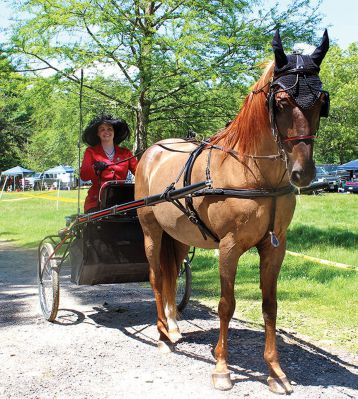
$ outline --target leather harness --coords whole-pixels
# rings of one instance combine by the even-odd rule
[[[209,229],[201,219],[193,204],[193,197],[210,196],[220,196],[240,198],[272,198],[272,202],[269,227],[267,233],[271,239],[271,244],[275,247],[279,246],[279,241],[274,231],[276,207],[276,197],[291,194],[294,190],[293,186],[289,185],[279,188],[257,189],[239,189],[215,188],[211,187],[199,190],[192,194],[185,197],[185,206],[178,200],[171,201],[175,206],[187,216],[190,221],[198,227],[202,235],[206,241],[208,236],[216,242],[220,241],[219,237]],[[183,187],[190,186],[192,171],[195,161],[205,148],[209,150],[208,154],[206,172],[206,179],[211,181],[210,172],[210,166],[211,154],[213,149],[224,150],[223,148],[217,145],[212,145],[204,140],[195,150],[191,152],[183,168],[175,181],[166,189],[166,193],[174,189],[175,185],[183,174]]]

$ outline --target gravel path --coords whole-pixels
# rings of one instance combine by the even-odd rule
[[[211,387],[210,374],[214,366],[212,351],[217,339],[219,322],[216,313],[198,302],[190,302],[179,324],[184,338],[176,347],[174,352],[167,355],[161,355],[156,347],[155,306],[150,289],[134,284],[87,287],[75,286],[69,282],[69,270],[62,270],[60,309],[56,323],[50,323],[44,320],[39,310],[36,280],[36,252],[11,248],[5,243],[0,243],[0,398],[64,398],[69,399],[143,398],[147,399],[164,397],[197,399],[208,398],[250,398],[264,399],[278,397],[269,392],[266,384],[267,370],[262,358],[264,336],[260,328],[236,319],[231,323],[230,344],[230,362],[234,386],[231,391],[223,392],[216,391]],[[291,333],[281,331],[278,340],[283,367],[295,387],[291,399],[310,398],[339,399],[358,398],[357,356],[339,351],[325,350]]]

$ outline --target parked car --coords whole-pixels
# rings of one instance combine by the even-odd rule
[[[52,174],[46,174],[38,172],[36,172],[31,175],[27,176],[26,179],[28,183],[33,190],[36,190],[49,189],[54,186],[57,185],[57,176]]]
[[[354,180],[349,180],[347,181],[343,184],[343,188],[344,192],[351,193],[358,193],[358,179],[352,179]]]
[[[317,167],[323,168],[328,174],[330,176],[327,180],[329,183],[329,189],[332,191],[338,191],[338,189],[342,187],[342,186],[346,180],[349,180],[350,176],[350,172],[343,170],[338,170],[339,165],[333,164],[324,164],[320,165],[317,165]]]
[[[312,181],[310,185],[308,187],[304,187],[296,190],[297,193],[306,194],[314,194],[312,195],[318,194],[324,191],[328,191],[329,190],[328,173],[321,167],[316,167],[316,172],[315,177]]]
[[[328,174],[324,168],[320,166],[316,166],[316,168],[315,177],[311,183],[310,188],[311,186],[315,187],[319,187],[324,190],[330,190],[332,186],[336,185],[336,179],[334,179]]]
[[[78,180],[73,173],[62,173],[57,175],[57,180],[58,178],[57,184],[59,184],[59,187],[61,190],[66,189],[68,190],[76,188],[78,185]]]

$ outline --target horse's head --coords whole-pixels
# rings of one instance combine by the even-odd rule
[[[287,157],[290,179],[293,184],[299,187],[303,187],[309,185],[315,174],[315,165],[313,159],[313,141],[319,126],[320,117],[328,117],[329,105],[329,93],[322,90],[322,84],[318,75],[321,63],[329,47],[329,37],[325,30],[321,43],[310,56],[298,54],[286,55],[283,49],[279,33],[277,30],[272,43],[275,55],[275,68],[268,98],[269,108],[272,130],[276,139]]]

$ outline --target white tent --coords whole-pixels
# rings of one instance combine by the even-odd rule
[[[66,165],[61,165],[54,167],[44,171],[43,176],[45,176],[45,174],[56,175],[57,177],[57,202],[56,206],[58,210],[59,207],[59,201],[58,203],[60,193],[61,183],[68,183],[68,188],[70,187],[70,183],[73,178],[74,169],[70,166]]]
[[[25,186],[24,175],[28,174],[33,173],[33,171],[28,169],[26,169],[20,166],[17,166],[2,172],[0,178],[0,180],[2,176],[6,176],[0,195],[0,199],[1,198],[5,187],[9,177],[11,176],[14,177],[18,176],[22,176],[23,185],[22,183],[22,185],[23,191]],[[14,190],[15,188],[15,179],[14,181]]]
[[[71,173],[75,172],[74,171],[74,170],[71,166],[65,165],[60,165],[55,167],[54,167],[45,171],[44,173],[53,174]]]
[[[61,183],[68,183],[68,187],[70,187],[70,183],[73,183],[74,176],[73,178],[74,169],[70,166],[66,165],[60,165],[55,167],[54,167],[44,171],[44,175],[46,174],[50,174],[57,175],[57,188],[60,188]]]

